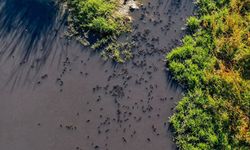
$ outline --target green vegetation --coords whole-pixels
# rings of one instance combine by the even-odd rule
[[[122,34],[130,31],[130,21],[126,15],[122,14],[118,11],[120,4],[118,0],[68,0],[68,6],[70,11],[70,15],[69,19],[70,29],[73,34],[77,36],[80,42],[85,45],[92,44],[92,48],[96,50],[103,50],[102,53],[106,57],[111,58],[119,63],[124,62],[123,56],[121,56],[123,49],[119,49],[111,50],[109,49],[116,44],[118,45],[114,47],[118,47],[120,44],[116,42],[118,37]],[[94,35],[95,35],[94,39],[88,37]],[[113,54],[104,54],[107,53],[113,52]],[[125,51],[131,53],[129,49]]]
[[[174,132],[176,141],[180,149],[190,150],[227,149],[250,149],[250,0],[197,0],[196,3],[199,7],[198,16],[189,18],[187,23],[189,34],[183,40],[183,45],[174,49],[171,53],[166,56],[167,64],[175,79],[187,88],[187,93],[177,106],[175,114],[169,119]]]
[[[121,34],[123,32],[127,31],[128,27],[126,22],[124,22],[124,16],[120,15],[116,13],[117,9],[119,6],[119,4],[117,0],[70,0],[69,3],[70,9],[71,7],[72,18],[75,24],[74,28],[80,33],[83,33],[87,31],[93,31],[97,33],[99,33],[103,36],[112,36]]]
[[[190,32],[194,32],[195,30],[199,28],[200,24],[200,20],[195,17],[192,17],[188,18],[187,22],[187,26],[190,31]]]

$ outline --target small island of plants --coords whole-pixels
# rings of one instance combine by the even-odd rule
[[[117,62],[122,63],[126,60],[132,58],[131,50],[131,46],[129,42],[118,42],[117,40],[119,36],[130,31],[131,19],[128,14],[122,13],[119,10],[123,5],[120,0],[68,0],[67,3],[69,10],[70,15],[68,20],[70,29],[71,35],[77,36],[79,41],[84,45],[89,45],[95,50],[99,50],[102,56],[106,59],[110,58]]]

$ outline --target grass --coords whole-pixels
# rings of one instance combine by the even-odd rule
[[[127,18],[124,14],[120,14],[118,11],[120,4],[118,0],[68,0],[68,5],[70,12],[69,22],[71,30],[71,33],[79,38],[82,44],[87,45],[90,43],[92,48],[95,50],[102,50],[101,54],[105,54],[104,56],[112,59],[117,62],[121,63],[125,61],[121,55],[123,50],[124,49],[117,49],[110,51],[110,48],[116,44],[119,46],[119,43],[116,42],[119,36],[125,33],[130,31],[130,23]],[[94,39],[90,38],[91,35],[96,35]],[[104,53],[110,53],[114,53],[112,55]],[[128,51],[126,48],[126,52]],[[129,51],[131,54],[130,50]]]
[[[185,86],[187,90],[186,94],[182,100],[177,105],[175,114],[170,119],[171,126],[175,135],[175,139],[180,149],[188,150],[227,149],[250,149],[250,0],[223,0],[219,1],[213,0],[197,0],[196,3],[199,8],[198,16],[190,17],[187,21],[187,25],[189,33],[183,40],[183,45],[174,49],[171,53],[166,56],[167,64],[175,79]]]

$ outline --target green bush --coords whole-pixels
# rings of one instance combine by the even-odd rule
[[[200,24],[200,20],[195,17],[189,17],[187,20],[187,26],[190,31],[193,32],[199,28]]]
[[[93,21],[92,22],[88,24],[89,29],[97,32],[105,33],[110,34],[116,32],[117,26],[118,25],[114,23],[113,20],[108,19],[110,20],[108,20],[101,17],[100,17],[93,19]]]
[[[119,13],[118,11],[120,3],[116,0],[68,0],[68,4],[70,15],[69,19],[70,29],[71,32],[78,37],[79,41],[85,45],[93,44],[90,46],[95,50],[102,51],[101,54],[105,59],[110,58],[117,62],[121,63],[125,60],[129,59],[129,57],[123,58],[123,55],[129,56],[127,52],[131,49],[124,49],[113,47],[117,43],[116,41],[121,34],[130,31],[130,22],[125,18],[128,17]],[[113,51],[109,49],[114,48]]]
[[[71,15],[74,25],[74,26],[78,32],[82,33],[83,32],[89,31],[93,31],[105,36],[108,35],[115,35],[126,30],[127,26],[122,17],[115,12],[116,11],[118,7],[118,3],[116,1],[110,0],[72,0],[68,2],[71,10]]]
[[[223,0],[219,1],[213,0],[197,0],[196,4],[199,6],[198,17],[193,17],[189,18],[187,23],[189,28],[192,32],[183,39],[183,45],[176,48],[166,56],[167,61],[167,65],[176,80],[187,87],[187,93],[183,99],[177,105],[175,114],[171,117],[170,122],[175,136],[176,142],[180,148],[185,150],[216,149],[240,149],[244,150],[250,148],[250,86],[249,69],[250,63],[249,59],[250,49],[249,19],[250,13],[248,8],[249,2],[246,0]]]

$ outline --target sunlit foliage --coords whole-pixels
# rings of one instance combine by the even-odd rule
[[[101,50],[101,53],[104,58],[110,58],[116,62],[121,63],[125,61],[128,55],[131,55],[130,49],[121,49],[120,44],[121,43],[117,43],[117,40],[120,35],[129,31],[130,31],[130,21],[126,15],[119,13],[120,2],[117,0],[67,0],[67,2],[69,9],[70,16],[68,20],[70,28],[71,34],[78,36],[79,41],[84,45],[88,45],[91,44],[91,48],[95,50]],[[116,49],[110,50],[113,47]],[[118,44],[115,46],[113,45]],[[119,47],[119,48],[114,47]]]
[[[100,33],[102,36],[106,36],[110,35],[119,34],[127,30],[126,22],[124,22],[124,17],[116,13],[118,6],[117,0],[69,0],[69,4],[71,9],[72,17],[72,18],[75,23],[75,28],[80,32],[92,31]]]
[[[168,66],[174,77],[174,78],[187,87],[187,93],[184,98],[180,101],[176,108],[176,113],[171,117],[170,121],[173,128],[178,146],[182,149],[190,150],[195,149],[250,149],[250,0],[197,0],[196,2],[199,7],[198,16],[189,18],[187,22],[187,26],[191,34],[186,36],[183,40],[183,45],[173,50],[167,57]]]

